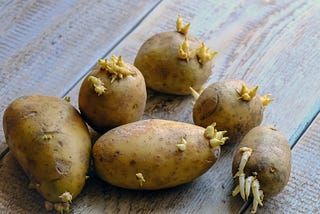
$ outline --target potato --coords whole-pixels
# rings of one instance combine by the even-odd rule
[[[220,146],[226,140],[223,136],[224,132],[215,130],[214,126],[210,126],[206,129],[190,124],[180,122],[157,119],[148,119],[124,125],[113,129],[107,132],[98,139],[93,147],[93,154],[95,169],[100,178],[111,184],[122,188],[152,190],[167,188],[172,187],[189,182],[206,172],[216,161],[219,157],[220,153]]]
[[[140,48],[135,59],[134,65],[141,71],[146,81],[148,87],[156,91],[172,94],[181,95],[191,94],[190,93],[189,87],[193,87],[195,90],[199,90],[212,73],[212,60],[217,52],[209,52],[209,49],[198,39],[191,35],[186,35],[190,25],[183,26],[181,17],[179,17],[177,23],[177,31],[168,32],[164,32],[156,34],[147,40]]]
[[[37,190],[48,202],[46,202],[46,208],[51,210],[54,206],[58,211],[69,211],[69,202],[80,193],[85,183],[87,170],[88,170],[91,151],[91,139],[86,125],[76,110],[66,101],[62,99],[49,96],[39,95],[32,95],[19,98],[12,102],[7,108],[4,113],[3,120],[3,127],[6,140],[10,150],[13,154],[30,180],[29,187]]]
[[[233,175],[239,178],[240,185],[238,185],[233,193],[234,196],[239,192],[243,199],[247,200],[250,194],[250,190],[252,189],[254,199],[252,212],[256,211],[258,204],[262,205],[263,196],[268,197],[274,196],[280,192],[288,182],[291,170],[291,151],[287,140],[281,132],[270,126],[260,126],[254,128],[247,133],[239,145],[234,156],[232,168]]]
[[[120,57],[112,56],[112,60],[98,60],[98,67],[94,68],[92,72],[84,79],[80,89],[78,101],[81,114],[86,121],[92,128],[101,133],[102,133],[114,127],[138,120],[142,115],[144,111],[147,97],[146,87],[144,79],[140,71],[132,65],[124,62],[121,56]]]
[[[226,130],[229,138],[228,142],[235,143],[239,142],[246,133],[251,129],[259,125],[263,118],[263,112],[266,105],[273,99],[269,98],[270,93],[263,97],[256,94],[258,87],[253,88],[242,80],[226,80],[218,82],[212,84],[205,89],[196,100],[193,109],[193,120],[195,124],[200,126],[205,127],[215,122],[217,129]]]

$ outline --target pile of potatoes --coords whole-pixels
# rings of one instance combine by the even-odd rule
[[[271,196],[277,194],[287,183],[290,175],[291,161],[291,153],[286,138],[273,127],[260,126],[265,108],[272,100],[269,94],[263,96],[257,95],[258,87],[253,87],[241,80],[225,80],[211,84],[201,92],[203,86],[212,74],[213,59],[217,52],[209,50],[201,40],[187,33],[191,24],[185,24],[179,15],[176,24],[176,31],[165,32],[154,35],[141,46],[133,64],[128,63],[120,56],[113,56],[109,59],[100,59],[95,67],[82,82],[78,98],[79,112],[65,99],[42,95],[31,95],[18,98],[7,107],[3,117],[3,129],[8,146],[30,180],[29,187],[37,190],[45,199],[46,210],[56,210],[60,212],[69,212],[72,199],[78,196],[84,187],[91,157],[98,177],[110,184],[124,188],[140,190],[155,190],[177,186],[191,181],[205,173],[219,158],[222,144],[239,144],[234,157],[232,170],[235,178],[239,178],[239,184],[233,192],[233,196],[239,194],[246,201],[253,191],[253,213],[258,205],[262,205],[263,196]],[[193,109],[193,124],[161,119],[139,120],[144,112],[147,99],[147,87],[158,92],[176,95],[193,95],[195,99]],[[101,135],[96,142],[92,143],[86,123]]]

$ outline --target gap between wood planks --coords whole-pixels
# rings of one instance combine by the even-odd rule
[[[112,44],[110,49],[105,53],[103,54],[101,58],[105,58],[106,57],[123,41],[131,32],[135,30],[146,17],[164,0],[159,0],[156,4],[151,7],[150,10],[145,13],[129,30],[116,41]],[[65,97],[86,75],[94,68],[95,64],[93,64],[89,69],[84,71],[80,77],[74,81],[62,95],[60,95],[61,98]],[[0,154],[0,160],[9,152],[9,148],[7,146]]]

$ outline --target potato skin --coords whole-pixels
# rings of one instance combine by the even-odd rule
[[[263,191],[266,197],[270,197],[280,192],[284,187],[288,183],[291,171],[291,151],[287,139],[283,136],[281,132],[270,126],[259,126],[254,128],[247,133],[238,147],[234,156],[232,168],[233,176],[237,171],[241,159],[242,153],[238,148],[245,147],[250,147],[253,151],[246,164],[244,171],[246,177],[252,175],[253,171],[258,173],[257,177],[260,183],[260,187]]]
[[[95,167],[98,174],[102,179],[111,184],[116,186],[131,189],[141,189],[152,190],[172,187],[189,182],[207,171],[213,165],[220,155],[220,147],[209,148],[209,140],[204,137],[204,128],[190,124],[179,122],[156,119],[149,119],[136,122],[121,126],[111,130],[106,133],[98,139],[93,148],[93,154]],[[180,143],[180,137],[184,137],[187,143],[185,152],[178,150],[176,144]],[[145,182],[141,187],[136,179],[136,173],[142,173]]]
[[[91,141],[87,127],[77,111],[67,102],[62,99],[48,96],[38,95],[20,97],[12,102],[7,108],[4,113],[3,120],[3,127],[6,141],[12,153],[22,167],[24,171],[30,179],[30,187],[34,188],[47,200],[53,202],[61,202],[60,195],[65,192],[70,192],[74,198],[80,193],[85,183],[91,152]]]
[[[112,84],[109,74],[104,70],[102,70],[97,67],[86,77],[82,83],[79,93],[78,101],[81,114],[86,121],[92,128],[101,133],[103,133],[112,128],[125,124],[139,120],[142,115],[143,115],[146,103],[147,95],[145,81],[140,71],[132,65],[128,63],[125,63],[126,68],[135,73],[119,80],[115,80]],[[106,92],[100,95],[100,96],[95,92],[93,84],[88,80],[89,76],[99,77],[106,87]]]
[[[172,94],[181,95],[190,94],[190,86],[198,91],[211,75],[212,61],[202,64],[199,63],[196,56],[192,58],[187,62],[186,60],[178,58],[178,51],[179,45],[183,43],[185,36],[177,32],[174,31],[170,32],[164,32],[156,34],[147,40],[140,48],[135,60],[134,65],[140,70],[144,77],[148,87],[156,91]],[[201,41],[190,35],[187,35],[191,51],[201,46]]]
[[[193,108],[193,120],[195,124],[203,127],[207,127],[215,121],[217,130],[227,130],[226,136],[230,139],[226,142],[236,143],[240,142],[243,136],[252,128],[260,125],[263,118],[263,113],[264,107],[258,95],[248,102],[241,100],[237,91],[241,90],[242,85],[246,85],[249,89],[253,88],[241,80],[225,80],[219,82],[213,83],[204,90],[196,101]]]

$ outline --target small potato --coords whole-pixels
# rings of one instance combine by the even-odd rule
[[[124,62],[121,56],[120,57],[112,56],[111,60],[98,60],[98,67],[96,68],[84,79],[80,89],[78,101],[81,114],[86,121],[92,128],[101,133],[118,126],[138,120],[142,115],[145,108],[147,96],[146,87],[144,79],[140,71],[132,65]]]
[[[7,108],[4,113],[3,120],[3,127],[6,141],[12,153],[19,163],[30,180],[29,188],[35,189],[47,200],[46,207],[49,210],[55,207],[59,212],[68,211],[70,201],[80,193],[85,183],[86,175],[89,165],[91,150],[91,139],[86,125],[75,108],[66,101],[62,99],[54,97],[41,95],[33,95],[19,98],[12,102]]]
[[[98,175],[105,181],[116,186],[131,189],[137,189],[154,190],[172,187],[189,182],[206,172],[216,161],[219,157],[220,153],[220,146],[225,140],[223,133],[216,131],[212,125],[206,129],[190,124],[180,122],[156,119],[148,119],[124,125],[111,130],[106,133],[98,139],[93,148],[94,165]],[[220,141],[220,144],[211,144],[212,141]]]
[[[279,193],[285,186],[288,182],[291,170],[291,151],[287,140],[279,131],[272,127],[268,126],[260,126],[254,128],[247,133],[239,145],[234,156],[232,168],[233,175],[239,179],[239,184],[233,193],[235,195],[240,192],[240,196],[246,201],[252,192],[254,199],[252,213],[256,212],[258,204],[262,206],[263,197],[270,197]]]
[[[189,87],[193,87],[195,90],[199,90],[212,73],[212,59],[218,52],[209,52],[209,49],[198,39],[188,34],[187,33],[189,25],[183,26],[181,18],[179,16],[177,23],[177,31],[158,33],[147,40],[140,48],[135,60],[134,64],[142,73],[146,81],[148,87],[156,91],[172,94],[181,95],[191,94],[190,93]]]
[[[222,130],[226,130],[229,138],[228,142],[235,143],[239,142],[246,133],[251,129],[259,125],[263,118],[263,112],[265,107],[272,99],[268,98],[269,94],[263,97],[256,94],[258,87],[252,87],[241,80],[226,80],[218,82],[212,84],[204,90],[196,100],[193,109],[193,120],[195,124],[204,127],[206,127],[215,121],[217,129]]]

